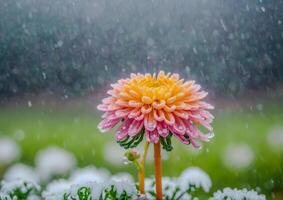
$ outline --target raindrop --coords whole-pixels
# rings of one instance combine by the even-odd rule
[[[148,123],[148,129],[154,129],[155,127],[156,126],[152,123]]]
[[[209,132],[211,133],[208,133],[207,137],[209,138],[207,139],[211,139],[215,136],[214,132]]]
[[[62,47],[63,43],[63,42],[64,41],[60,40],[56,42],[58,43],[55,44],[55,48],[59,48]]]
[[[200,145],[196,147],[197,150],[201,150],[203,147]]]
[[[43,79],[44,79],[48,78],[46,77],[46,73],[44,72],[42,72]]]
[[[129,162],[127,158],[128,157],[124,157],[123,159],[123,163],[124,165],[128,165],[129,163]]]
[[[32,107],[32,102],[30,101],[28,101],[28,107]]]
[[[245,126],[246,128],[247,130],[249,128],[249,124],[247,122]]]
[[[266,11],[265,7],[261,7],[262,12],[265,12]]]
[[[191,71],[189,66],[186,66],[185,69],[186,72],[189,73],[191,72],[189,71]]]
[[[257,110],[262,111],[263,109],[263,105],[261,104],[257,104],[256,107]]]
[[[222,27],[224,31],[227,31],[227,27],[223,20],[224,19],[220,19],[220,22]]]

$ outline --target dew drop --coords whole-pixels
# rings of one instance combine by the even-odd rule
[[[215,136],[214,132],[209,132],[211,133],[208,133],[207,137],[209,138],[207,139],[211,139]]]
[[[129,163],[129,162],[127,158],[128,157],[124,157],[123,159],[123,163],[124,165],[128,165]]]

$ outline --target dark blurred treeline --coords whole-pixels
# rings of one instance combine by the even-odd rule
[[[259,89],[263,91],[283,82],[283,1],[249,0],[219,0],[215,1],[207,0],[145,0],[141,1],[123,0],[0,0],[0,96],[6,96],[44,91],[57,94],[83,94],[96,89],[118,78],[127,76],[129,72],[150,72],[162,69],[181,73],[184,78],[195,78],[208,88],[216,91],[237,94],[249,89]]]

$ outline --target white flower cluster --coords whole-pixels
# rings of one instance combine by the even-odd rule
[[[255,191],[254,190],[250,190],[250,191],[246,189],[238,189],[224,188],[223,191],[220,191],[220,190],[214,193],[212,198],[210,199],[213,200],[250,200],[264,200],[266,199],[265,195],[259,194]]]
[[[35,168],[20,163],[10,166],[3,176],[3,180],[0,185],[0,200],[102,200],[119,199],[123,200],[140,199],[155,199],[155,180],[150,178],[146,179],[145,185],[146,197],[139,196],[133,177],[127,173],[120,173],[113,175],[107,170],[102,168],[97,168],[93,166],[88,166],[84,168],[76,169],[76,159],[74,155],[61,148],[52,146],[38,152],[35,161]],[[210,189],[212,185],[210,177],[202,169],[195,167],[189,167],[178,177],[163,177],[162,181],[163,197],[164,200],[194,200],[198,199],[196,195],[199,189],[207,193]],[[265,199],[265,195],[259,195],[256,191],[244,189],[241,190],[226,188],[221,191],[217,191],[210,200],[261,200]],[[0,166],[3,165],[7,166],[19,157],[20,149],[13,141],[5,138],[0,140]],[[39,184],[47,185],[42,192],[40,189]],[[68,179],[59,179],[57,178],[68,177]]]
[[[0,200],[19,200],[23,199],[30,200],[40,199],[38,195],[36,194],[38,194],[40,190],[40,186],[32,182],[30,182],[22,180],[13,180],[15,181],[7,182],[3,181],[1,182],[0,193]]]
[[[171,199],[178,200],[185,200],[194,199],[191,195],[191,193],[197,189],[201,189],[206,192],[209,192],[209,190],[212,184],[211,180],[207,173],[206,173],[202,170],[200,168],[194,167],[190,167],[185,170],[178,178],[164,177],[163,176],[162,181],[163,199],[168,200],[173,200]],[[146,179],[145,185],[145,189],[147,193],[147,197],[152,198],[154,198],[155,192],[155,183],[154,179]]]
[[[101,182],[85,182],[73,184],[69,182],[62,181],[57,181],[53,182],[48,185],[46,190],[44,191],[42,195],[45,200],[76,200],[87,199],[98,200],[103,199],[101,200],[116,199],[132,199],[135,194],[137,194],[136,188],[134,183],[130,181],[124,180],[118,180],[114,181],[112,180]]]
[[[110,192],[114,193],[111,195],[116,195],[115,199],[116,198],[123,196],[131,197],[137,193],[134,181],[131,175],[126,173],[119,173],[112,176],[108,170],[95,168],[94,166],[89,166],[84,168],[75,170],[70,176],[69,180],[55,180],[48,184],[45,190],[42,195],[45,200],[69,200],[76,200],[85,199],[90,199],[94,200],[102,198],[105,199],[110,198],[108,193]]]
[[[38,175],[35,170],[31,167],[24,164],[19,163],[19,164],[12,165],[6,172],[4,175],[4,180],[8,182],[9,182],[21,179],[22,180],[29,181],[40,184],[40,179]]]
[[[191,168],[187,168],[180,176],[178,180],[178,182],[183,190],[184,190],[188,189],[193,190],[197,188],[202,188],[205,192],[209,192],[210,189],[212,185],[212,182],[209,176],[206,172],[201,169],[197,167],[189,167]]]

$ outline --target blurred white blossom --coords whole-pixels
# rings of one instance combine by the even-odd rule
[[[46,200],[58,200],[62,199],[64,195],[69,189],[71,185],[71,183],[65,180],[61,179],[62,180],[55,180],[50,183],[47,185],[45,190],[42,194],[42,197]]]
[[[75,168],[76,164],[76,159],[74,155],[67,151],[63,149],[53,146],[52,146],[38,152],[35,159],[35,162],[37,170],[42,180],[47,181],[57,176],[66,176],[69,172]]]
[[[123,164],[123,162],[125,150],[118,145],[117,143],[113,142],[109,142],[105,144],[104,147],[103,155],[105,160],[111,164],[117,166],[122,166]]]
[[[200,187],[206,192],[208,192],[210,189],[212,185],[212,182],[209,176],[206,172],[201,169],[197,167],[191,167],[189,168],[188,168],[184,171],[183,172],[178,179],[178,183],[182,189],[183,190],[185,190],[191,187],[200,188]]]
[[[15,141],[9,138],[0,138],[0,166],[3,165],[7,165],[11,163],[17,159],[18,159],[21,153],[20,147],[18,145]]]
[[[122,172],[118,173],[112,176],[111,179],[111,180],[118,181],[127,181],[133,183],[135,182],[133,176],[130,174],[125,172]]]
[[[90,166],[83,168],[73,171],[70,177],[70,182],[79,184],[79,183],[96,182],[103,182],[109,179],[110,177],[110,173],[108,170],[104,169],[98,169],[93,166]]]
[[[242,169],[246,168],[250,166],[254,160],[255,156],[253,151],[248,144],[233,144],[229,145],[228,145],[224,151],[223,157],[223,161],[225,165],[226,166],[233,169]]]
[[[27,165],[20,163],[12,166],[5,172],[4,176],[4,180],[7,181],[13,181],[21,179],[21,180],[34,182],[35,183],[39,183],[40,181],[40,179],[38,175],[33,168]]]
[[[32,182],[21,180],[13,180],[15,181],[6,182],[8,181],[3,181],[1,182],[0,193],[4,194],[5,195],[9,195],[14,200],[16,200],[22,196],[26,196],[29,198],[26,200],[31,200],[36,198],[39,199],[36,194],[40,191],[40,187],[39,185]]]
[[[250,191],[246,189],[238,189],[224,188],[223,191],[219,190],[218,191],[214,193],[212,198],[209,199],[214,200],[222,200],[226,199],[233,200],[264,200],[266,199],[265,195],[259,194],[255,191],[254,190],[250,190]]]
[[[282,149],[283,143],[283,127],[277,126],[279,127],[273,127],[269,132],[267,136],[267,138],[269,145],[273,147]]]

